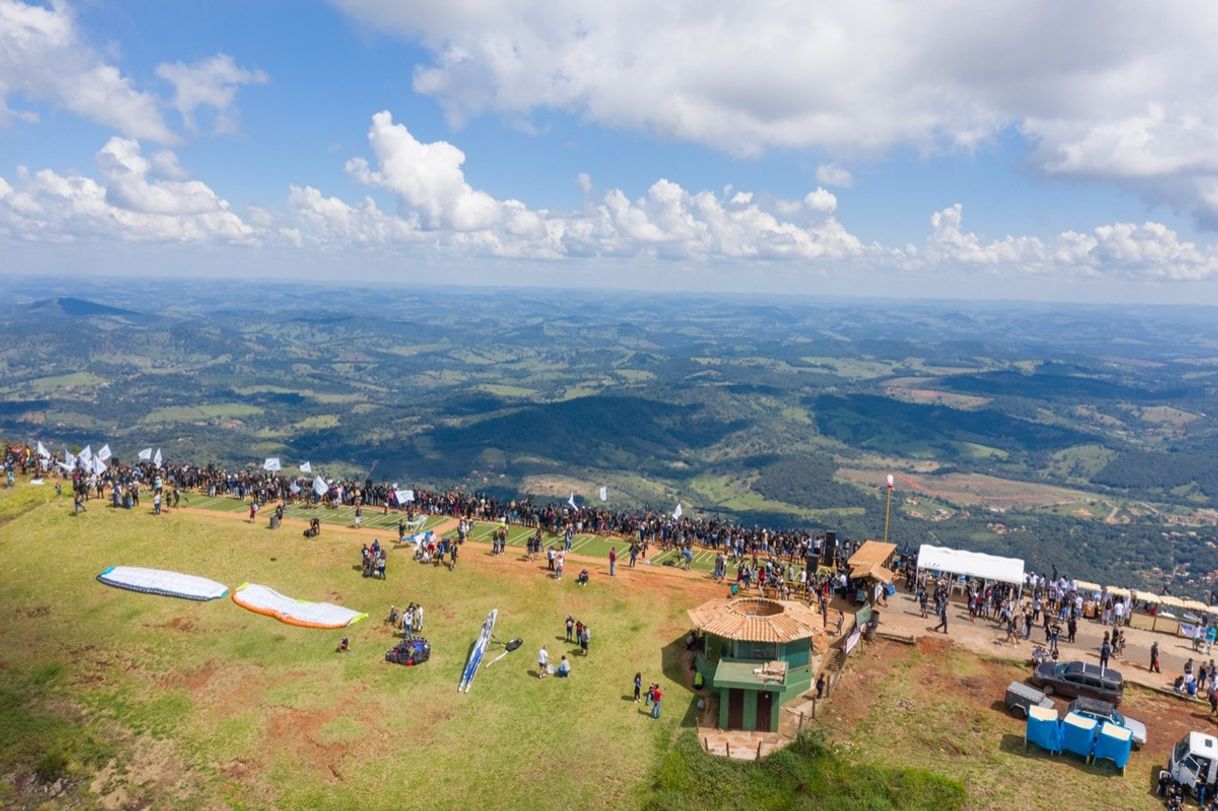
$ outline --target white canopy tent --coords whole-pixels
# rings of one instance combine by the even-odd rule
[[[917,566],[919,570],[928,570],[956,575],[965,575],[984,580],[1008,583],[1021,588],[1025,580],[1025,562],[1021,560],[924,544],[919,549]]]

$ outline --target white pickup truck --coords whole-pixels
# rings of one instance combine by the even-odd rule
[[[1212,788],[1218,781],[1218,738],[1212,735],[1194,731],[1189,733],[1173,746],[1166,772],[1169,777],[1188,791],[1193,792],[1199,779]]]

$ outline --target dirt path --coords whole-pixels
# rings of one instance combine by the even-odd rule
[[[1200,654],[1193,651],[1191,644],[1182,637],[1128,627],[1124,629],[1127,645],[1124,660],[1113,659],[1111,666],[1119,671],[1127,681],[1157,690],[1168,687],[1176,676],[1182,673],[1185,661],[1191,657],[1200,662]],[[1017,643],[1004,643],[1005,633],[994,623],[980,619],[970,624],[967,611],[961,602],[952,602],[949,613],[948,636],[955,644],[986,656],[1002,658],[1023,663],[1030,662],[1032,647],[1044,644],[1043,627],[1033,627],[1031,641],[1023,640]],[[902,589],[889,600],[889,606],[881,609],[881,629],[918,638],[943,638],[943,633],[933,631],[938,619],[932,618],[923,619],[913,596]],[[1063,661],[1080,660],[1098,663],[1098,653],[1105,627],[1095,620],[1082,620],[1079,624],[1075,643],[1060,642],[1059,649]],[[1158,641],[1162,674],[1149,671],[1150,646]]]

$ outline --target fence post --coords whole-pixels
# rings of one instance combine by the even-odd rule
[[[725,739],[725,756],[730,758],[730,742]]]
[[[761,757],[762,741],[758,741],[757,748],[756,760],[760,760]]]

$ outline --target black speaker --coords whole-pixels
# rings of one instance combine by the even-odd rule
[[[836,551],[837,547],[837,537],[836,532],[830,531],[825,533],[825,537],[822,553],[822,558],[824,565],[831,566],[835,564]]]

